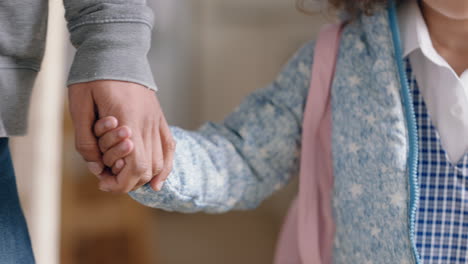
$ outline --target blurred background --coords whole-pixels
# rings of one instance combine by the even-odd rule
[[[63,17],[64,12],[61,0],[50,0],[49,30],[45,61],[34,91],[30,120],[30,132],[27,137],[13,138],[12,147],[21,197],[31,234],[38,264],[121,264],[160,264],[199,263],[208,264],[271,263],[278,233],[285,213],[296,192],[295,182],[266,201],[257,210],[216,215],[169,213],[141,206],[125,195],[115,195],[99,192],[96,178],[88,173],[82,160],[74,149],[72,124],[67,113],[65,79],[74,50],[68,42],[68,35]],[[152,49],[149,55],[156,81],[160,89],[158,96],[170,124],[194,130],[206,120],[220,121],[251,91],[268,85],[291,55],[305,42],[314,38],[321,25],[329,20],[324,14],[305,15],[296,10],[294,0],[147,0],[155,12],[156,22]]]

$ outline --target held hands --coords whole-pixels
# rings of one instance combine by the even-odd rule
[[[106,169],[112,172],[112,174],[117,175],[121,172],[125,165],[124,158],[128,156],[133,150],[133,144],[130,139],[132,132],[128,126],[122,126],[118,127],[118,120],[112,116],[105,117],[97,121],[94,127],[94,132],[98,140],[98,145],[100,150],[103,154],[103,158],[105,166],[112,166],[107,164],[114,164],[111,168],[107,167]],[[162,187],[170,172],[170,170],[160,172],[157,181],[154,177],[150,184],[154,190],[159,191]],[[102,177],[99,174],[98,177]]]
[[[100,180],[99,186],[101,190],[120,193],[126,193],[136,189],[149,182],[153,190],[159,190],[172,169],[172,162],[175,149],[175,144],[154,92],[138,84],[118,81],[93,81],[93,82],[74,84],[69,87],[70,111],[75,128],[76,146],[78,151],[88,163],[88,167]]]

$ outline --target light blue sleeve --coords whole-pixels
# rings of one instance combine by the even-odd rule
[[[197,131],[188,131],[172,126],[172,132],[177,144],[173,169],[161,191],[156,193],[147,185],[131,193],[131,197],[145,205],[170,211],[220,213],[230,210],[249,209],[257,207],[263,200],[288,183],[292,176],[298,175],[303,113],[309,88],[314,42],[309,42],[291,59],[275,81],[270,85],[249,95],[236,110],[220,123],[207,123]]]

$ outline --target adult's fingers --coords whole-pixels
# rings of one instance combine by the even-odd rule
[[[151,161],[152,170],[151,177],[145,177],[141,178],[137,185],[131,190],[133,191],[148,183],[163,170],[164,166],[164,161],[161,141],[159,131],[159,123],[153,125],[151,129],[147,130],[145,136],[145,143],[146,141],[151,148],[146,149],[147,153],[149,152],[149,156],[151,157],[152,163]]]
[[[153,178],[150,184],[153,190],[157,191],[161,190],[165,180],[166,180],[172,170],[173,166],[173,162],[176,145],[176,143],[173,138],[168,125],[164,117],[163,116],[160,126],[160,138],[162,143],[162,147],[164,160],[164,166],[162,171],[157,176]]]
[[[162,171],[164,167],[164,157],[163,148],[161,140],[161,137],[159,129],[159,123],[158,126],[155,126],[151,134],[152,138],[153,147],[151,151],[152,151],[152,175],[153,177],[159,175]]]
[[[96,115],[92,95],[90,90],[80,86],[80,83],[75,85],[71,85],[69,89],[69,106],[72,119],[75,129],[75,148],[88,163],[88,168],[95,174],[99,174],[102,169],[104,168],[101,162],[101,153],[98,147],[97,140],[93,132],[93,127]]]

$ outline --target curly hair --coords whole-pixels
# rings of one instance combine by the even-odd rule
[[[354,17],[361,13],[367,15],[371,15],[374,10],[379,7],[387,5],[390,0],[327,0],[328,4],[333,8],[337,10],[344,10],[349,14]],[[305,4],[307,0],[297,0],[297,5],[299,10],[308,12],[306,7],[305,9]],[[320,0],[313,0],[316,1]]]

